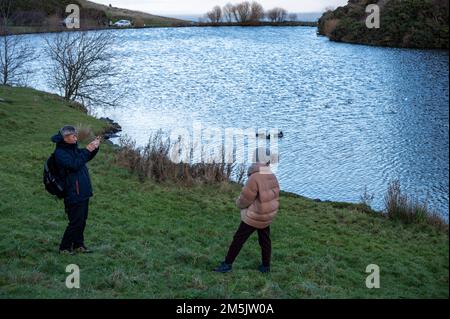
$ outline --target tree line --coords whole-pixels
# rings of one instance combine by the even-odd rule
[[[246,1],[236,4],[229,3],[222,7],[218,6],[215,6],[205,14],[204,19],[206,22],[215,24],[224,23],[232,23],[245,24],[258,23],[264,21],[269,21],[273,23],[280,23],[290,21],[297,21],[297,14],[288,12],[288,11],[282,8],[278,7],[265,11],[262,5],[254,0],[253,2]]]

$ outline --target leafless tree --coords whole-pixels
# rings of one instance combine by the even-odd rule
[[[234,19],[235,22],[239,22],[239,16],[238,9],[238,5],[233,5],[231,8]]]
[[[11,22],[12,4],[12,0],[0,0],[0,74],[1,78],[0,80],[2,85],[24,85],[26,82],[27,76],[33,72],[29,67],[29,63],[33,61],[37,57],[35,51],[25,40],[25,36],[12,35],[9,31],[9,25]]]
[[[264,10],[262,6],[262,5],[257,2],[252,2],[251,6],[250,21],[252,21],[254,22],[262,20],[264,17]]]
[[[250,20],[251,12],[251,6],[249,2],[247,1],[246,1],[236,5],[236,8],[237,22],[241,23],[245,23],[249,21]]]
[[[286,10],[285,9],[276,7],[272,9],[267,12],[267,16],[271,22],[282,22],[286,21],[287,15],[288,14]]]
[[[52,61],[49,76],[50,82],[53,88],[58,89],[66,100],[77,101],[87,106],[91,103],[109,105],[116,105],[121,95],[119,94],[111,95],[111,89],[118,74],[115,70],[111,63],[112,55],[110,48],[114,42],[114,39],[111,32],[105,31],[84,31],[80,32],[66,32],[60,33],[52,38],[46,38],[46,52]]]
[[[291,21],[297,21],[298,17],[299,16],[295,13],[290,13],[288,16],[288,20]]]
[[[207,17],[211,23],[219,23],[222,19],[222,10],[220,6],[216,6],[210,11],[206,13]]]
[[[24,40],[24,36],[12,35],[5,34],[0,36],[0,74],[1,78],[0,80],[2,85],[25,85],[27,81],[27,76],[32,73],[32,69],[30,68],[30,64],[37,56],[34,49]]]
[[[288,13],[285,9],[281,8],[277,11],[279,12],[278,17],[277,23],[278,22],[285,22],[287,18]]]
[[[266,14],[267,18],[272,22],[275,22],[277,18],[277,11],[274,7],[274,9],[268,10]]]
[[[223,14],[223,19],[224,17],[225,22],[231,23],[233,20],[233,15],[234,7],[231,3],[227,3],[223,8],[222,10]]]

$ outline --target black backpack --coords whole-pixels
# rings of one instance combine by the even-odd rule
[[[46,191],[60,199],[64,198],[65,194],[65,188],[64,190],[65,182],[65,178],[64,171],[60,169],[57,165],[54,152],[52,153],[45,163],[44,166],[43,177],[43,181]]]

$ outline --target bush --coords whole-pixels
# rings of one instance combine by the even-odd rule
[[[387,192],[384,199],[385,207],[385,211],[389,219],[401,221],[408,224],[414,223],[419,224],[428,224],[442,231],[448,232],[448,224],[440,215],[435,212],[430,211],[426,200],[421,202],[418,198],[410,198],[405,194],[402,193],[400,182],[399,180],[394,180],[389,184]]]
[[[190,185],[195,182],[206,183],[219,183],[235,181],[241,184],[245,175],[245,168],[243,164],[230,163],[226,163],[223,154],[221,162],[216,162],[182,163],[184,162],[177,163],[172,161],[170,155],[174,145],[169,138],[164,135],[161,130],[156,133],[151,135],[147,144],[143,147],[136,147],[136,142],[128,137],[122,137],[120,140],[120,146],[116,154],[116,162],[123,167],[138,175],[140,182],[149,179],[159,182],[171,181]],[[193,154],[193,150],[191,147],[188,154]]]

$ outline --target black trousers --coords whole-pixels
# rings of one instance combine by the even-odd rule
[[[69,250],[78,248],[84,246],[84,232],[86,225],[86,221],[88,217],[88,213],[89,199],[78,203],[73,204],[69,204],[65,203],[65,210],[68,216],[69,222],[64,233],[60,246],[60,250]]]
[[[235,260],[244,244],[253,232],[257,231],[258,235],[259,245],[261,246],[262,258],[262,264],[267,267],[271,266],[270,265],[271,259],[271,247],[270,230],[270,226],[263,229],[258,229],[251,226],[243,222],[241,222],[240,226],[235,234],[232,242],[229,248],[225,261],[228,264],[232,264]]]

